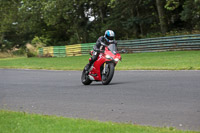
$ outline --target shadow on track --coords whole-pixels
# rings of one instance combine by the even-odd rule
[[[96,82],[92,83],[89,85],[86,86],[106,86],[117,85],[128,84],[133,82],[116,82],[112,83],[112,81],[110,84],[106,85],[104,85],[100,82]]]

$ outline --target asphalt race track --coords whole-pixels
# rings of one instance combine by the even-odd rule
[[[89,86],[83,86],[80,80],[81,71],[59,71],[37,70],[18,70],[0,69],[0,109],[19,111],[25,111],[31,113],[35,113],[61,116],[106,121],[123,122],[144,125],[175,127],[186,130],[200,130],[200,71],[116,71],[113,79],[110,85],[105,86],[100,83],[102,82],[94,82]]]

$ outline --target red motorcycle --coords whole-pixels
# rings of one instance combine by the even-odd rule
[[[117,48],[115,44],[111,44],[108,46],[104,44],[105,48],[105,51],[101,51],[98,57],[98,58],[93,64],[89,70],[90,71],[86,71],[85,68],[82,73],[81,80],[84,85],[89,85],[93,82],[91,81],[102,81],[103,86],[104,85],[108,85],[111,81],[113,77],[114,73],[114,71],[115,67],[119,60],[121,60],[121,55],[117,52]],[[93,53],[93,51],[91,51],[91,56]]]

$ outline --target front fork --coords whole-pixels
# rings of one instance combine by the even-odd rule
[[[105,61],[102,73],[102,80],[105,81],[106,79],[106,67],[107,65]]]
[[[107,65],[105,61],[103,68],[102,74],[106,74]]]
[[[104,66],[102,73],[104,75],[106,75],[107,74],[109,69],[108,70],[108,65],[105,61]]]
[[[106,63],[105,61],[104,66],[103,73],[101,74],[105,74],[106,72]]]

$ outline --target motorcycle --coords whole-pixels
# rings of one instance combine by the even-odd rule
[[[96,60],[90,68],[89,71],[86,71],[84,67],[81,78],[81,80],[84,85],[89,85],[93,82],[91,81],[102,81],[103,86],[104,85],[108,85],[111,81],[113,77],[115,69],[115,67],[119,61],[120,59],[121,61],[121,56],[119,52],[117,52],[117,48],[115,44],[111,44],[107,46],[108,45],[103,44],[101,44],[105,46],[105,50],[104,51],[100,51],[100,53],[97,60]],[[93,55],[93,51],[91,51],[91,55]]]

